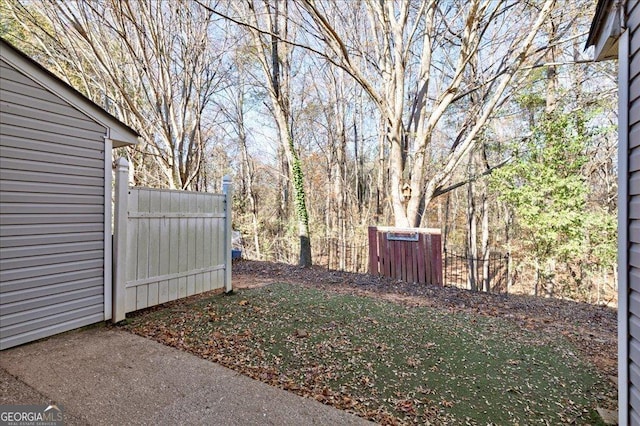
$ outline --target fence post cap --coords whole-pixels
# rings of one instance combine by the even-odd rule
[[[129,163],[127,159],[123,157],[121,157],[116,160],[116,166],[120,168],[124,168],[129,166]]]

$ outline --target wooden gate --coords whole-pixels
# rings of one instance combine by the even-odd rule
[[[380,275],[410,282],[425,283],[443,286],[442,263],[441,234],[439,229],[427,228],[369,227],[368,233],[369,237],[369,274]]]

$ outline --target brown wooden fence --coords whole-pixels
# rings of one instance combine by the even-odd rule
[[[369,274],[380,275],[402,280],[409,282],[426,283],[437,285],[443,285],[441,235],[440,229],[424,228],[370,227],[369,227]]]

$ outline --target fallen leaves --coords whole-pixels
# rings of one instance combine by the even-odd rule
[[[309,337],[309,332],[303,329],[298,329],[294,331],[294,336],[298,338],[304,338]]]
[[[471,313],[483,316],[505,318],[525,330],[564,335],[580,350],[582,354],[605,375],[617,375],[617,313],[615,309],[566,300],[519,295],[472,292],[457,288],[422,285],[369,275],[327,270],[322,267],[303,268],[281,263],[250,261],[234,263],[234,286],[242,287],[244,282],[250,283],[259,282],[263,285],[272,282],[287,282],[349,294],[367,295],[411,306],[428,306],[451,313]]]
[[[163,310],[157,309],[132,317],[129,329],[234,369],[261,381],[355,413],[382,424],[491,424],[528,424],[533,418],[559,423],[575,421],[589,408],[587,399],[595,391],[607,401],[612,400],[611,382],[603,390],[573,350],[564,343],[562,331],[566,331],[568,339],[581,339],[580,329],[607,324],[607,315],[594,316],[591,324],[561,323],[566,314],[538,303],[480,294],[478,302],[470,295],[439,288],[408,291],[404,284],[364,276],[330,281],[322,278],[334,272],[298,269],[294,267],[263,265],[266,275],[289,281],[303,275],[305,286],[276,284],[247,291],[239,290],[232,295],[175,302]],[[609,340],[605,325],[601,331],[588,329],[604,342]],[[579,308],[572,306],[569,313]],[[576,318],[589,316],[583,313]]]

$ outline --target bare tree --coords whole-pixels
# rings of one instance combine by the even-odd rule
[[[232,133],[231,137],[237,141],[237,147],[240,152],[239,170],[240,180],[239,196],[243,206],[245,199],[248,203],[248,209],[251,219],[251,231],[253,235],[253,243],[254,257],[259,260],[262,258],[260,243],[260,227],[258,197],[258,192],[256,186],[256,172],[255,162],[249,152],[246,122],[246,101],[247,91],[243,65],[241,60],[236,60],[236,66],[241,71],[236,74],[234,84],[228,91],[230,95],[226,100],[222,113],[226,116],[232,128]],[[240,207],[239,212],[243,212],[246,208]]]
[[[189,1],[155,2],[108,0],[99,2],[83,0],[72,2],[45,0],[26,5],[14,0],[11,9],[16,19],[32,34],[40,49],[44,50],[54,71],[132,126],[143,136],[144,144],[130,155],[136,169],[137,180],[148,185],[187,189],[201,188],[203,165],[214,135],[211,128],[212,98],[224,81],[226,71],[222,61],[225,50],[224,34],[214,28],[213,14]]]
[[[313,35],[324,44],[326,56],[334,63],[346,70],[364,89],[379,109],[383,119],[386,142],[389,147],[389,193],[397,226],[417,226],[421,221],[424,210],[449,180],[453,172],[476,142],[476,137],[504,96],[516,73],[534,54],[533,45],[539,30],[552,10],[553,0],[546,0],[538,10],[523,3],[504,0],[480,0],[442,3],[434,0],[390,2],[364,1],[364,10],[359,10],[361,3],[354,3],[352,8],[346,11],[345,3],[336,1],[299,0],[316,30]],[[448,153],[438,161],[437,171],[427,176],[426,170],[431,161],[430,146],[434,132],[453,103],[464,101],[467,95],[480,90],[482,102],[469,111],[473,119],[462,120],[458,127],[450,130],[455,136]],[[475,86],[463,86],[463,77],[472,59],[483,54],[484,81]],[[355,37],[352,29],[365,24],[365,42]],[[490,49],[502,52],[499,58],[487,63]],[[406,184],[410,184],[411,194],[405,202],[401,189]],[[527,19],[527,26],[520,22],[508,24],[516,19]]]
[[[276,0],[272,3],[248,0],[243,2],[232,2],[232,7],[250,24],[246,27],[251,37],[253,51],[265,78],[265,84],[271,104],[271,112],[276,123],[281,149],[285,156],[288,167],[289,177],[292,183],[295,212],[298,227],[299,245],[299,264],[304,267],[312,264],[308,209],[306,205],[306,197],[302,164],[297,153],[292,128],[292,119],[290,93],[292,45],[281,42],[289,36],[289,0]]]

